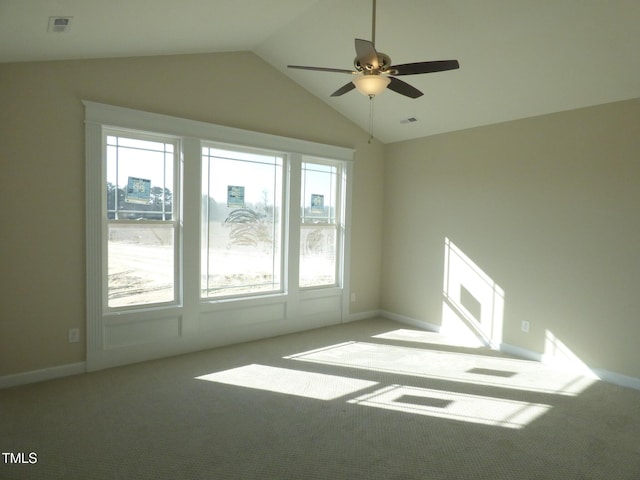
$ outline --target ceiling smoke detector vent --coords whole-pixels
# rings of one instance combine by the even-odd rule
[[[400,121],[401,124],[406,124],[418,122],[418,120],[417,118],[412,116],[412,117],[407,118]]]
[[[55,17],[51,16],[53,17],[49,17],[48,32],[53,33],[65,33],[69,31],[73,18],[68,16],[64,17]]]

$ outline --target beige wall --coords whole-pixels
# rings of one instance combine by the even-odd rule
[[[67,344],[67,328],[85,326],[84,196],[84,136],[82,99],[95,101],[279,135],[355,148],[351,288],[358,300],[350,305],[352,314],[382,309],[438,325],[441,316],[444,238],[450,238],[505,290],[504,343],[543,353],[545,331],[551,331],[589,365],[640,378],[640,357],[635,343],[640,336],[640,308],[638,255],[640,188],[640,100],[623,102],[387,145],[367,144],[367,134],[250,53],[222,54],[14,64],[0,65],[0,200],[4,212],[0,241],[0,271],[4,286],[0,291],[0,375],[4,375],[84,361],[84,344]],[[525,335],[519,329],[521,320],[531,321],[531,332]]]
[[[385,215],[382,306],[387,311],[435,324],[441,323],[445,236],[450,239],[505,291],[504,343],[545,354],[545,335],[549,330],[588,366],[640,378],[640,291],[640,99],[632,100],[387,145],[385,156]],[[530,321],[531,330],[528,335],[519,330],[522,320]]]
[[[357,149],[354,181],[351,290],[357,293],[357,301],[351,304],[352,314],[379,309],[381,230],[383,147],[377,143],[367,144],[367,134],[251,53],[232,53],[122,59],[0,64],[0,203],[3,207],[0,270],[4,285],[0,292],[0,376],[83,361],[85,357],[84,343],[67,344],[67,330],[71,327],[85,328],[84,133],[82,99],[89,100],[229,126]]]

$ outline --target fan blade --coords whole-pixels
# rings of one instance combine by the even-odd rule
[[[354,89],[355,85],[351,82],[349,82],[330,95],[334,97],[340,96]]]
[[[378,55],[372,42],[365,40],[359,39],[355,39],[355,44],[356,54],[358,61],[363,68],[376,70],[379,68]]]
[[[405,96],[416,99],[424,94],[414,87],[403,81],[393,77],[388,77],[390,78],[390,82],[387,88]]]
[[[393,75],[408,75],[430,73],[451,70],[459,68],[459,62],[456,60],[443,60],[439,61],[431,61],[411,63],[393,66],[389,70],[394,71]]]
[[[331,72],[338,73],[356,74],[358,73],[352,70],[332,68],[318,67],[307,66],[291,65],[287,65],[288,68],[308,70],[317,71]]]

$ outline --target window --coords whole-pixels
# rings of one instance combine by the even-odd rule
[[[300,287],[328,286],[337,284],[337,275],[340,233],[338,229],[341,212],[339,172],[338,163],[325,161],[305,159],[301,166],[301,195],[300,250],[300,272],[299,279]]]
[[[202,147],[202,207],[201,294],[203,298],[282,291],[282,212],[283,156],[262,151],[222,149],[211,145]]]
[[[175,140],[108,129],[105,133],[106,155],[106,203],[106,254],[108,277],[106,293],[107,308],[129,307],[177,301],[177,244],[178,226],[175,206],[177,166],[177,144]]]
[[[345,208],[349,197],[349,175],[353,150],[85,101],[86,168],[87,370],[94,370],[253,338],[339,323],[349,312],[348,263],[343,260],[348,248]]]

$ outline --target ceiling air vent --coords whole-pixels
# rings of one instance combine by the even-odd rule
[[[73,18],[74,17],[65,16],[67,17],[49,17],[48,32],[53,33],[65,33],[69,31]]]

